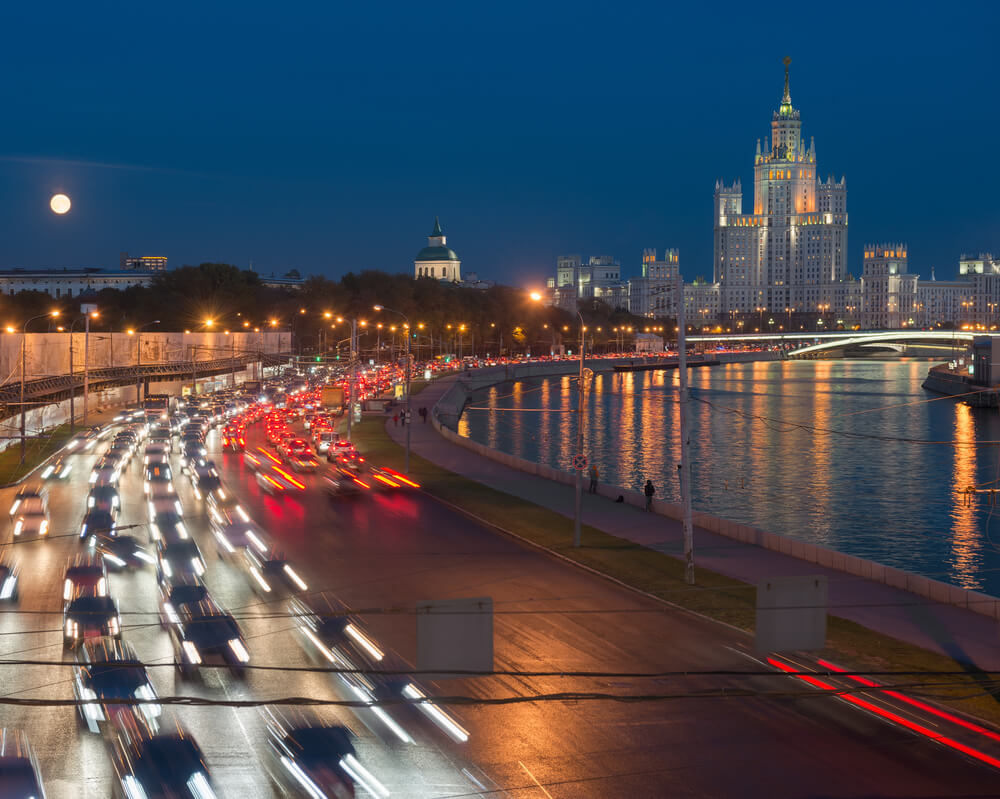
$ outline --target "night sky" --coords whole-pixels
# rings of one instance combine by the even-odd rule
[[[714,180],[742,178],[750,208],[755,140],[765,137],[782,92],[782,56],[791,55],[791,99],[802,114],[804,137],[815,136],[820,175],[847,175],[851,273],[860,274],[862,246],[870,240],[908,241],[911,271],[951,278],[961,251],[1000,251],[1000,176],[996,41],[1000,11],[995,3],[966,3],[925,11],[912,4],[744,4],[714,3],[536,3],[492,3],[178,3],[5,4],[1,13],[4,121],[0,134],[0,267],[117,267],[119,252],[169,255],[171,266],[213,260],[280,274],[291,268],[332,277],[366,268],[409,272],[437,214],[466,271],[511,284],[540,285],[561,253],[612,254],[621,260],[623,276],[637,275],[642,247],[679,247],[684,277],[711,276]],[[75,206],[65,218],[49,213],[48,198],[56,190],[69,193]]]

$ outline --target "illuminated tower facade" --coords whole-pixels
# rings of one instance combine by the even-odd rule
[[[746,313],[764,309],[776,314],[790,308],[798,312],[839,311],[843,303],[847,242],[846,180],[817,180],[815,143],[811,140],[807,149],[802,138],[800,113],[791,103],[788,68],[791,60],[786,57],[784,91],[778,110],[773,113],[770,138],[757,143],[754,167],[754,202],[752,213],[743,213],[742,185],[738,180],[732,185],[716,182],[714,201],[714,278],[721,288],[721,311]]]

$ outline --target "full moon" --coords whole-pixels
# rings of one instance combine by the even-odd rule
[[[67,195],[59,193],[52,196],[50,200],[50,207],[53,212],[60,215],[66,214],[71,208],[71,203],[70,199]]]

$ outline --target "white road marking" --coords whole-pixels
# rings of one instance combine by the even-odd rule
[[[538,780],[522,761],[518,761],[519,764],[524,770],[536,785],[544,794],[549,799],[554,799],[550,793],[546,789]]]

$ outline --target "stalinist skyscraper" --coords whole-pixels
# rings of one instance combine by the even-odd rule
[[[788,68],[791,58],[785,58],[785,82],[781,104],[772,116],[770,141],[757,142],[754,171],[754,204],[752,213],[744,214],[741,181],[728,185],[716,182],[714,202],[714,276],[721,289],[721,311],[752,312],[761,308],[777,314],[791,308],[801,312],[816,311],[824,306],[836,312],[843,303],[847,242],[846,179],[817,180],[816,150],[812,138],[807,150],[802,140],[800,112],[791,105]]]

